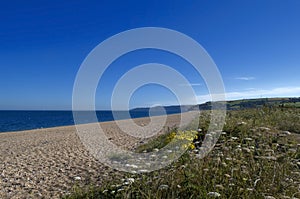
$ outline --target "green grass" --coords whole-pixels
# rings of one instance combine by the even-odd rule
[[[122,178],[116,176],[113,181],[106,182],[100,187],[91,186],[82,188],[75,187],[70,195],[64,197],[69,199],[82,198],[212,198],[216,197],[221,198],[296,198],[300,198],[300,147],[299,143],[300,129],[300,110],[295,108],[263,108],[261,109],[252,109],[233,111],[228,111],[226,122],[223,132],[214,148],[205,158],[201,159],[197,158],[198,149],[191,150],[187,151],[184,155],[171,165],[166,168],[146,174],[134,174],[122,173]],[[160,148],[167,144],[170,134],[175,129],[171,129],[164,135],[160,136],[146,144],[139,147],[136,152],[150,151],[156,148]],[[198,127],[202,129],[204,133],[208,128],[210,116],[210,111],[203,111],[200,117]],[[291,135],[282,131],[291,131]]]
[[[291,102],[289,103],[283,103],[284,108],[285,107],[287,107],[294,108],[292,107],[299,108],[300,108],[300,102],[294,102],[296,103]]]

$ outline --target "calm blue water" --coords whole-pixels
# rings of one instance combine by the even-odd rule
[[[60,126],[73,125],[74,123],[72,111],[0,111],[0,132],[17,131],[35,129],[54,127]],[[97,111],[96,113],[99,122],[106,121],[113,121],[114,119],[113,115],[111,111]],[[132,118],[149,117],[149,110],[139,110],[137,111],[130,111],[130,117]],[[92,112],[82,112],[80,113],[84,115],[86,113],[87,117],[82,117],[85,119],[80,122],[85,123],[96,122],[92,119],[89,119],[88,115]],[[128,116],[125,111],[117,111],[118,119],[128,119]],[[167,109],[167,114],[181,113],[179,110],[175,110],[169,111]],[[151,115],[160,115],[163,113],[159,112],[155,113],[151,112]]]

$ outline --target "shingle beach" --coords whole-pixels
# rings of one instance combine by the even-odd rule
[[[92,157],[82,144],[76,132],[75,126],[66,126],[51,128],[16,132],[0,133],[0,198],[59,198],[70,191],[75,184],[84,185],[93,184],[100,187],[102,180],[111,177],[110,173],[115,172],[112,168],[107,167]],[[113,120],[112,122],[102,122],[100,124],[110,141],[129,150],[131,150],[145,140],[128,135],[122,132]],[[169,127],[179,126],[180,120],[180,114],[168,115],[166,122],[163,129],[158,134],[163,133]],[[148,125],[150,118],[138,118],[133,121],[140,126]],[[195,117],[195,112],[184,113],[190,115],[191,119]],[[127,120],[121,121],[126,124]]]

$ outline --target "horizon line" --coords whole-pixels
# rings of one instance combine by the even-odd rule
[[[136,109],[141,109],[143,108],[148,109],[146,108],[150,109],[152,107],[148,107],[144,106],[145,107],[136,107],[129,109],[120,109],[116,110],[106,109],[87,110],[81,110],[63,109],[0,109],[0,111],[130,111]],[[300,98],[299,96],[295,96],[293,97],[267,97],[251,98],[247,98],[229,99],[224,101],[226,102],[243,100],[247,100],[264,99],[271,99],[290,98]],[[192,106],[204,104],[211,102],[225,102],[223,101],[204,101],[206,102],[198,103],[193,105],[189,104],[182,105],[176,104],[172,105],[168,105],[154,106],[157,107],[163,107],[182,106]]]

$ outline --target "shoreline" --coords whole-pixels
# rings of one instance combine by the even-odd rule
[[[22,131],[6,132],[0,133],[0,198],[39,198],[43,197],[48,198],[58,198],[65,194],[76,184],[82,185],[93,184],[100,186],[103,179],[110,179],[111,174],[114,170],[104,165],[92,157],[83,145],[77,135],[75,125],[58,127]],[[135,148],[143,139],[130,136],[120,131],[114,120],[109,122],[100,122],[101,128],[104,130],[110,141],[128,150]],[[166,128],[175,126],[179,124],[181,114],[167,115],[167,121],[162,130],[156,134],[164,133]],[[132,120],[139,125],[145,125],[150,120],[149,116],[144,118],[136,118]],[[189,112],[186,113],[192,117],[196,114]],[[127,120],[120,120],[126,124]],[[81,124],[85,126],[90,124]],[[152,116],[155,117],[163,117],[161,116]]]
[[[26,131],[40,130],[52,128],[67,127],[76,126],[73,121],[73,124],[62,125],[56,126],[51,126],[43,128],[44,127],[36,128],[32,128],[20,130],[6,131],[0,131],[0,134],[7,133],[21,132]],[[140,117],[128,118],[124,118],[116,120],[110,120],[104,121],[92,122],[82,123],[84,124],[101,123],[109,122],[120,121],[128,120],[132,119],[133,120],[143,118],[141,119],[150,118],[146,116],[147,117]],[[186,111],[188,112],[176,113],[171,113],[162,115],[158,115],[152,116],[151,117],[163,116],[174,115],[178,115],[190,112],[195,112],[193,111]],[[8,110],[11,111],[18,111],[16,110]],[[37,111],[40,112],[44,112],[42,111]],[[55,111],[53,112],[57,112],[59,111]],[[71,112],[73,111],[69,111],[67,112]],[[66,111],[61,111],[64,112]],[[46,112],[48,112],[47,110]]]

